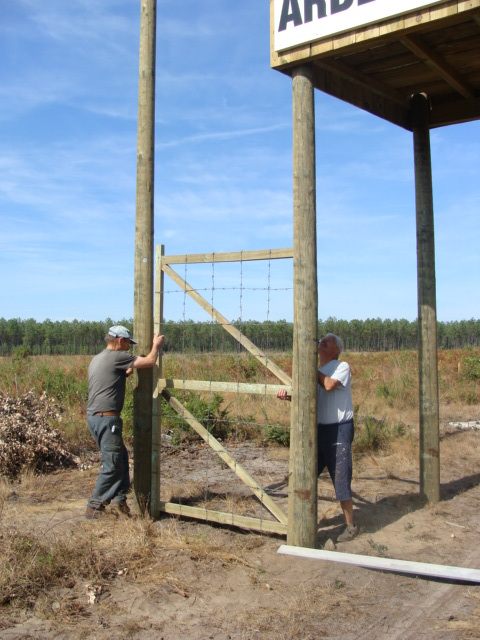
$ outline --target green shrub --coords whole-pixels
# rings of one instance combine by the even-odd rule
[[[478,395],[474,387],[470,386],[470,388],[467,388],[461,391],[459,395],[461,401],[467,405],[476,405],[478,402]]]
[[[78,377],[77,371],[68,371],[62,368],[58,369],[50,369],[45,363],[39,366],[37,374],[42,381],[42,388],[47,394],[66,404],[78,404],[86,406],[88,398],[88,381],[86,377]]]
[[[410,427],[402,422],[398,422],[390,426],[385,418],[379,419],[367,415],[355,423],[355,437],[353,447],[356,454],[363,454],[383,450],[388,450],[394,440],[411,437],[412,432]]]
[[[358,453],[364,453],[367,451],[377,451],[386,447],[389,440],[389,431],[385,417],[381,420],[368,415],[363,418],[363,420],[357,423],[354,444],[355,451]]]
[[[290,441],[290,431],[288,427],[277,425],[268,425],[266,431],[266,437],[267,441],[278,444],[285,447],[289,447]]]
[[[462,358],[460,370],[461,371],[460,376],[461,378],[466,380],[475,381],[480,380],[480,357],[470,356],[465,356]]]
[[[22,360],[27,358],[33,355],[32,350],[31,348],[25,345],[19,345],[12,350],[12,356],[14,360]]]
[[[186,392],[184,397],[183,404],[186,410],[190,413],[217,439],[226,439],[232,433],[232,428],[228,419],[229,406],[222,408],[223,398],[221,394],[215,393],[207,400],[201,397],[198,393]],[[182,416],[176,413],[166,401],[162,401],[162,427],[173,431],[172,444],[178,444],[183,436],[188,436],[192,435],[194,431],[182,417]],[[171,393],[182,403],[181,392]]]

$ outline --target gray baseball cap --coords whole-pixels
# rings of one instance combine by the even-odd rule
[[[130,331],[125,327],[121,325],[116,325],[111,327],[108,331],[108,335],[112,336],[116,338],[120,337],[129,339],[131,343],[136,344],[138,343],[133,337]]]

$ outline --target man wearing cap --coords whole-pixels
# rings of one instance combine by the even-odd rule
[[[354,437],[353,410],[351,391],[351,371],[347,362],[337,360],[343,348],[342,340],[333,333],[328,333],[318,343],[319,366],[317,374],[318,388],[317,397],[318,475],[327,467],[345,518],[346,528],[337,538],[338,542],[351,541],[358,533],[358,527],[353,524],[353,504],[351,488],[352,472],[352,460],[351,445]],[[291,400],[283,388],[276,394],[280,399]]]
[[[110,328],[105,336],[106,348],[92,359],[88,371],[89,390],[87,412],[88,427],[101,452],[102,465],[95,488],[88,501],[85,516],[89,519],[99,518],[105,511],[105,506],[110,504],[112,512],[116,515],[122,514],[129,515],[130,511],[126,501],[126,495],[130,487],[128,455],[122,436],[123,422],[120,416],[125,398],[126,378],[133,373],[133,369],[152,368],[156,363],[159,351],[164,343],[164,335],[154,334],[151,352],[146,356],[135,356],[129,352],[130,344],[137,344],[129,330],[125,326],[117,325]]]

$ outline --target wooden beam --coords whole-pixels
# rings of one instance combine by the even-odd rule
[[[346,553],[297,547],[286,545],[281,545],[276,553],[317,560],[323,560],[353,565],[373,569],[396,572],[461,581],[480,583],[480,570],[451,566],[440,565],[379,557],[375,557]]]
[[[480,120],[480,98],[470,99],[459,99],[457,101],[441,104],[437,104],[433,103],[432,110],[430,116],[430,128],[432,128],[476,120]]]
[[[406,109],[408,108],[408,100],[401,93],[379,81],[371,77],[362,74],[352,67],[338,60],[328,59],[320,59],[316,61],[316,65],[322,67],[326,70],[336,74],[344,78],[349,80],[356,85],[367,88],[373,93],[389,100],[401,106]]]
[[[164,388],[161,395],[168,403],[204,440],[233,471],[237,475],[279,522],[287,524],[287,517],[265,491],[231,455],[227,451],[221,444],[184,406]]]
[[[466,98],[475,98],[475,92],[472,86],[455,71],[450,66],[441,56],[422,42],[419,38],[409,35],[400,38],[400,42],[426,64],[439,73],[442,78],[459,93]]]
[[[282,248],[280,249],[258,250],[235,252],[196,254],[172,255],[163,257],[163,264],[181,264],[208,263],[231,262],[277,259],[293,258],[293,248]]]
[[[211,305],[193,288],[184,280],[167,264],[163,264],[163,271],[181,288],[194,300],[231,335],[266,367],[270,371],[280,380],[285,384],[291,386],[291,378],[271,360],[232,324]]]
[[[337,75],[336,71],[320,67],[316,65],[314,72],[314,83],[316,88],[340,100],[347,102],[372,114],[408,130],[411,130],[410,113],[410,109],[391,99],[381,95],[377,92],[373,92],[371,88],[355,82],[349,77]]]
[[[159,511],[166,513],[203,520],[209,522],[214,522],[251,530],[282,535],[286,535],[286,524],[278,522],[239,515],[232,513],[222,512],[168,502],[159,502],[157,506]]]
[[[156,364],[153,369],[153,377],[152,420],[152,469],[150,515],[154,518],[158,518],[158,512],[156,506],[160,498],[161,464],[161,399],[158,388],[158,379],[162,374],[162,353],[160,353]],[[164,245],[157,245],[155,257],[154,318],[154,333],[161,333],[161,324],[163,316],[163,310],[164,276],[161,266],[161,262],[164,251]]]
[[[158,389],[160,392],[163,388],[172,389],[181,389],[207,392],[212,391],[260,395],[276,395],[279,390],[284,389],[291,395],[291,387],[284,385],[268,385],[257,383],[218,382],[214,381],[187,380],[177,379],[162,378],[158,380]]]

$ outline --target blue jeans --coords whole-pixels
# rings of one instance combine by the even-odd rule
[[[88,501],[88,506],[94,509],[99,509],[110,502],[119,503],[126,501],[126,495],[130,488],[128,453],[123,441],[122,432],[124,423],[120,417],[112,416],[100,416],[88,415],[87,419],[90,432],[101,452],[101,459],[102,465],[99,473],[94,491]]]

